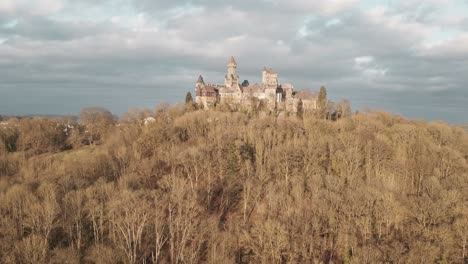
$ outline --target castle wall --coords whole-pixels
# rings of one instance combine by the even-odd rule
[[[258,99],[262,100],[266,98],[266,94],[264,93],[255,93],[254,92],[253,97],[259,98]]]
[[[220,102],[223,103],[231,104],[236,103],[240,103],[242,98],[242,95],[240,91],[235,91],[237,92],[230,92],[224,93],[220,92]]]
[[[306,100],[302,100],[302,106],[304,111],[309,111],[318,109],[317,108],[317,101],[315,100],[310,100],[304,99]]]
[[[215,106],[217,99],[216,97],[208,96],[196,96],[196,103],[201,106],[203,107],[203,109],[207,110]]]
[[[272,110],[275,108],[276,104],[276,87],[274,88],[266,88],[265,91],[265,98],[267,103],[267,107],[271,110]]]

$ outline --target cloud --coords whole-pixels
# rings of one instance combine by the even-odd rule
[[[467,58],[468,54],[468,32],[463,32],[451,38],[444,40],[430,42],[426,42],[422,44],[421,53],[422,56],[428,56],[440,58],[446,58],[446,59],[450,58],[455,60],[460,59]]]
[[[24,0],[2,0],[0,3],[0,14],[9,15],[19,15],[23,14],[30,15],[47,15],[55,13],[61,10],[64,4],[62,0],[36,0],[32,1]]]
[[[365,77],[370,78],[374,78],[385,77],[385,76],[388,71],[388,69],[384,68],[376,63],[374,57],[372,56],[362,56],[354,58],[354,68],[358,71],[362,73]]]
[[[338,25],[342,24],[342,21],[341,20],[337,18],[334,18],[326,22],[325,26],[328,27],[338,26]]]
[[[319,1],[297,0],[291,0],[286,3],[282,0],[284,7],[288,7],[296,11],[301,12],[317,12],[320,14],[328,16],[329,15],[334,15],[341,12],[351,8],[359,1],[355,0],[339,0]]]
[[[41,40],[69,40],[84,37],[90,37],[95,35],[111,33],[112,32],[117,32],[121,29],[109,21],[98,22],[82,21],[57,21],[46,17],[38,16],[25,16],[19,19],[16,19],[0,28],[0,34],[10,37],[19,37],[19,36],[30,39]]]
[[[65,1],[49,0],[41,10],[35,4],[28,6],[21,2],[6,0],[0,6],[0,34],[0,93],[8,94],[10,99],[17,102],[16,106],[9,104],[0,96],[0,113],[31,106],[29,112],[53,110],[40,102],[49,102],[62,112],[74,112],[82,103],[91,102],[109,104],[112,111],[122,112],[133,106],[152,106],[147,103],[163,100],[177,101],[192,89],[196,77],[201,73],[208,82],[223,82],[226,60],[232,54],[238,60],[240,77],[253,83],[261,81],[261,68],[268,65],[278,71],[281,82],[291,82],[298,88],[316,88],[326,84],[333,99],[349,98],[359,106],[381,106],[378,102],[397,95],[428,99],[420,104],[431,107],[428,103],[442,92],[467,98],[468,68],[468,38],[467,15],[457,13],[457,19],[451,19],[452,7],[441,1],[394,1],[394,5],[378,4],[366,5],[365,1],[311,1],[239,0],[228,5],[219,1],[210,0],[192,1],[106,0],[98,3],[90,0]],[[387,108],[393,111],[409,111],[406,115],[427,117],[421,111],[412,113],[404,104],[395,99]],[[445,96],[438,99],[465,109],[468,102],[457,101]],[[72,106],[57,103],[53,96],[73,102]],[[24,94],[37,95],[42,101],[22,98]],[[451,113],[458,121],[466,117]]]

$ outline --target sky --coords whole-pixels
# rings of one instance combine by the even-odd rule
[[[229,57],[234,56],[238,64],[238,72],[241,80],[247,79],[250,83],[261,82],[261,69],[266,66],[278,71],[280,83],[292,83],[296,89],[318,90],[320,86],[325,85],[331,100],[350,99],[354,111],[383,110],[414,119],[441,120],[451,123],[468,123],[468,0],[324,0],[234,0],[230,1],[208,0],[0,0],[0,115],[53,114],[75,114],[85,106],[102,106],[119,115],[133,108],[151,108],[164,101],[172,104],[184,102],[185,93],[194,91],[194,85],[200,73],[208,83],[223,83]]]

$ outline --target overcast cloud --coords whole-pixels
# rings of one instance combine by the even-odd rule
[[[333,100],[350,99],[354,109],[382,109],[413,118],[433,120],[441,119],[454,123],[468,123],[468,0],[337,0],[321,1],[299,0],[240,0],[232,1],[202,0],[196,1],[152,0],[0,0],[0,114],[60,114],[77,113],[83,106],[100,105],[120,115],[132,107],[151,107],[163,101],[171,103],[182,102],[187,91],[192,91],[198,75],[202,74],[207,82],[222,83],[227,59],[232,55],[236,57],[240,79],[247,79],[252,83],[261,81],[261,69],[265,66],[273,67],[279,74],[280,82],[290,82],[297,88],[317,89],[324,84]]]

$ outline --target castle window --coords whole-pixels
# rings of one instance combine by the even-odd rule
[[[277,102],[281,102],[282,100],[282,93],[277,93],[276,96],[276,100]]]

